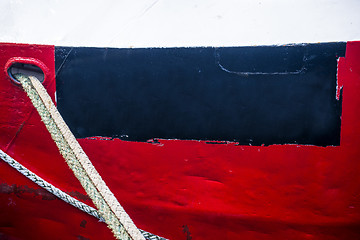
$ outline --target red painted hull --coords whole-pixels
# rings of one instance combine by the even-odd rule
[[[99,138],[79,139],[80,143],[103,178],[139,228],[170,239],[360,239],[360,97],[360,42],[347,42],[346,57],[338,59],[338,81],[343,87],[341,135],[340,146],[321,147],[298,145],[242,146],[233,143],[223,144],[208,144],[202,141],[162,140],[156,143],[132,142]],[[104,224],[50,195],[2,161],[0,161],[0,239],[113,239],[112,234]],[[50,136],[24,92],[7,77],[5,71],[0,71],[0,148],[31,170],[59,188],[88,204],[92,205],[81,186],[60,155]],[[40,59],[49,69],[50,76],[44,84],[50,95],[54,97],[55,85],[54,46],[0,44],[0,65],[3,69],[10,57],[30,57]]]

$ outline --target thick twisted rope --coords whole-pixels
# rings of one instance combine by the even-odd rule
[[[96,209],[72,197],[68,194],[51,184],[46,181],[31,171],[11,157],[0,149],[0,158],[5,162],[22,174],[29,179],[38,185],[46,190],[60,199],[88,214],[93,216],[97,218],[102,222],[104,222],[104,220],[100,215]],[[145,231],[140,229],[139,230],[147,240],[166,240],[166,239]]]
[[[104,219],[116,238],[122,240],[145,240],[131,219],[117,200],[100,176],[62,118],[60,114],[57,110],[46,90],[37,78],[31,76],[27,76],[20,74],[14,76],[21,84],[40,116],[51,136],[68,165],[98,209],[100,214]]]
[[[35,174],[18,162],[14,159],[12,158],[0,149],[0,158],[29,179],[38,185],[54,195],[59,198],[81,210],[103,221],[103,220],[98,213],[97,210],[81,202],[62,191],[46,181]]]

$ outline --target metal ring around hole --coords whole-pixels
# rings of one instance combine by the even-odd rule
[[[44,63],[37,59],[33,58],[17,57],[12,57],[14,58],[10,58],[5,65],[5,66],[4,70],[6,74],[12,81],[14,83],[18,85],[20,85],[20,82],[17,80],[16,79],[11,72],[11,67],[15,64],[20,63],[30,65],[32,65],[39,68],[42,72],[44,77],[44,79],[42,82],[43,85],[50,77],[50,73],[48,68]]]

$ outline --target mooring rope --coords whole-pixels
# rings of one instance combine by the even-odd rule
[[[4,152],[0,149],[0,158],[26,177],[38,185],[54,195],[60,199],[91,215],[103,221],[103,220],[95,209],[81,202],[59,189],[54,186],[35,174]]]
[[[22,74],[13,75],[21,84],[40,116],[51,136],[68,165],[98,209],[99,212],[117,239],[124,240],[132,239],[133,240],[145,240],[141,233],[107,186],[83,150],[57,110],[46,90],[37,78],[32,76],[26,76]]]
[[[102,222],[104,222],[104,220],[100,215],[96,209],[74,198],[68,194],[51,184],[42,178],[31,171],[0,149],[0,158],[23,175],[39,186],[43,188],[60,199],[84,212],[97,218]],[[143,236],[148,240],[166,240],[166,239],[153,234],[143,230],[139,229]]]

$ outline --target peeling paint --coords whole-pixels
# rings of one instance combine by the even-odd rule
[[[341,63],[346,60],[342,57],[337,59],[337,65],[336,82],[336,100],[340,100],[341,92],[343,88],[343,84],[341,76],[339,79],[339,64],[343,64]]]
[[[113,140],[117,138],[127,141],[156,143],[155,139],[194,140],[209,141],[234,141],[243,145],[308,144],[319,146],[338,146],[340,141],[340,102],[334,99],[337,58],[345,54],[346,43],[321,43],[295,45],[250,47],[208,48],[124,49],[78,48],[55,47],[55,66],[62,71],[57,75],[58,109],[77,138],[100,136],[101,140]],[[119,61],[123,69],[120,76],[117,70]],[[101,82],[96,79],[106,76]],[[69,57],[65,54],[73,49]],[[89,77],[82,77],[84,71]],[[67,64],[62,64],[67,57]]]
[[[80,224],[80,227],[85,228],[87,223],[87,221],[86,220],[82,220]]]
[[[18,197],[21,198],[25,198],[29,196],[30,195],[37,197],[41,197],[43,201],[44,200],[54,200],[58,198],[44,189],[40,188],[36,189],[31,188],[27,186],[18,186],[14,184],[12,185],[8,185],[5,183],[1,183],[0,186],[0,193],[10,194],[14,194]]]
[[[77,238],[79,240],[91,240],[88,238],[84,237],[80,235],[78,235]]]
[[[42,188],[35,189],[27,186],[19,186],[14,184],[10,185],[8,185],[5,183],[1,183],[0,186],[0,194],[14,194],[18,197],[21,198],[25,198],[30,195],[34,196],[35,197],[41,197],[43,201],[44,200],[53,200],[57,199],[57,197]],[[77,191],[73,191],[71,192],[67,192],[69,195],[83,201],[90,201],[90,199],[88,196],[81,193]]]
[[[66,193],[75,198],[79,200],[86,201],[91,201],[90,197],[77,191],[73,191],[71,192],[66,192]]]
[[[221,59],[220,53],[215,50],[215,59],[216,63],[220,68],[222,70],[226,72],[231,74],[235,74],[241,76],[258,75],[296,75],[306,73],[304,72],[308,69],[304,66],[300,69],[295,71],[274,72],[260,72],[256,71],[252,72],[248,71],[249,72],[235,71],[229,70],[229,69],[225,67],[220,63]]]
[[[191,240],[192,239],[191,234],[189,230],[189,227],[187,225],[183,225],[183,234],[184,232],[186,236],[186,240]]]

